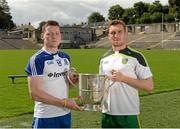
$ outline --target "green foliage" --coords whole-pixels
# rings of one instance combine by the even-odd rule
[[[148,9],[148,10],[151,14],[155,12],[156,12],[157,7],[155,6],[157,5],[151,4]]]
[[[12,17],[10,13],[10,9],[6,0],[1,0],[0,3],[0,29],[10,29],[14,27],[15,26],[12,20]]]
[[[168,14],[169,10],[169,6],[168,5],[164,5],[166,6],[163,6],[163,12],[164,14]]]
[[[140,24],[153,23],[161,23],[162,21],[162,13],[165,17],[166,15],[166,18],[164,18],[164,22],[175,22],[175,18],[176,20],[176,22],[180,20],[180,2],[177,0],[169,0],[170,5],[165,5],[163,6],[160,2],[160,0],[157,0],[152,3],[153,4],[147,3],[145,3],[141,1],[133,4],[135,5],[131,8],[124,9],[119,5],[118,4],[111,7],[110,8],[108,12],[108,18],[111,20],[118,19],[122,20],[127,24],[137,24],[142,23]],[[173,18],[174,16],[174,20]]]
[[[180,6],[180,4],[179,0],[168,0],[168,2],[171,7],[176,6]]]
[[[141,23],[151,23],[151,19],[150,18],[151,14],[149,13],[143,13],[143,15],[141,17]]]
[[[169,4],[170,7],[168,8],[174,8],[175,10],[176,16],[175,17],[179,19],[180,19],[180,4],[179,0],[168,0]]]
[[[148,11],[152,14],[156,12],[163,12],[163,7],[159,1],[155,1],[154,3],[149,5]]]
[[[155,0],[157,1],[153,2],[153,5],[155,5],[155,8],[153,9],[155,9],[153,13],[156,12],[163,12],[163,7],[160,2],[159,0]]]
[[[127,24],[134,24],[135,22],[135,16],[134,18],[135,14],[134,16],[135,11],[134,13],[134,8],[127,8],[129,9],[125,9],[125,10],[122,17],[123,21]]]
[[[137,18],[140,18],[143,13],[148,11],[148,4],[145,3],[140,1],[140,2],[135,3],[134,6],[135,14]]]
[[[162,21],[162,13],[158,12],[154,12],[150,17],[150,18],[153,23],[157,23],[161,21]]]
[[[172,13],[167,14],[165,16],[165,20],[168,22],[174,22],[175,21],[174,16],[174,14]]]
[[[167,13],[174,14],[175,14],[176,10],[176,8],[174,7],[169,7],[169,12]]]
[[[92,23],[105,21],[105,18],[102,16],[104,15],[102,15],[98,12],[93,12],[88,18],[88,23]]]
[[[122,19],[122,16],[124,12],[124,9],[118,4],[116,5],[111,6],[108,12],[108,19],[113,20],[118,19]]]
[[[43,21],[39,23],[38,30],[42,32],[42,27],[46,22],[47,21]]]

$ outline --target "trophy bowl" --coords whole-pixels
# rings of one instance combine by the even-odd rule
[[[85,110],[93,111],[97,111],[101,110],[101,102],[103,97],[105,84],[105,75],[93,74],[88,74],[90,73],[82,74],[83,73],[79,74],[79,96],[83,97],[82,98],[82,105],[81,107]]]

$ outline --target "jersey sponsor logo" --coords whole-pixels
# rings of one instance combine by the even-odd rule
[[[53,75],[53,73],[49,73],[48,76],[48,77],[52,77]]]
[[[52,77],[56,78],[59,77],[67,75],[66,74],[66,72],[63,72],[59,73],[55,72],[53,73],[49,73],[47,76],[51,78]]]
[[[54,62],[52,61],[47,61],[48,66],[49,65],[54,64]]]

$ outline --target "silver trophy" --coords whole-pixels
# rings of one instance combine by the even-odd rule
[[[105,82],[106,80],[105,75],[93,74],[79,74],[79,95],[83,98],[82,100],[82,104],[84,105],[80,106],[85,110],[87,110],[96,111],[101,110],[101,103],[103,98],[105,87]]]

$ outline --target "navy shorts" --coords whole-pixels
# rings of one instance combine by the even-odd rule
[[[32,123],[32,128],[70,128],[71,122],[71,113],[69,113],[63,116],[54,117],[50,118],[38,118],[34,117]]]

